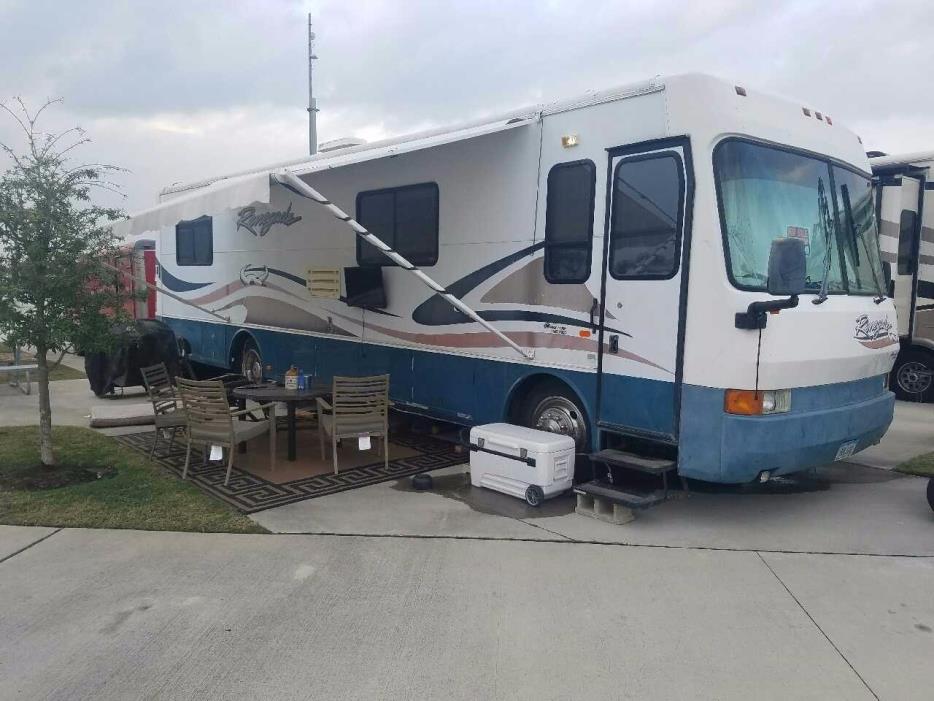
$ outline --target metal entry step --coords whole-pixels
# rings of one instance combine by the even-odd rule
[[[575,486],[573,491],[579,495],[585,495],[594,499],[598,499],[613,504],[618,504],[630,509],[640,510],[654,506],[666,500],[666,496],[663,490],[646,491],[626,490],[601,482],[593,481]]]
[[[591,460],[618,467],[656,475],[663,475],[676,469],[676,463],[670,460],[643,456],[615,449],[604,449],[589,456]]]

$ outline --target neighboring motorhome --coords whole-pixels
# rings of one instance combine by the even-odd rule
[[[335,375],[391,374],[391,398],[398,409],[467,425],[506,421],[571,435],[583,453],[609,447],[676,459],[680,475],[727,484],[763,479],[840,459],[879,441],[891,422],[894,400],[886,385],[898,345],[894,304],[885,294],[867,157],[857,136],[821,112],[707,76],[692,75],[658,79],[460,125],[370,144],[356,145],[284,164],[164,190],[159,205],[132,217],[123,228],[132,241],[154,241],[161,285],[180,299],[159,295],[158,314],[190,348],[193,360],[260,378],[280,378],[291,365],[326,380]]]
[[[890,264],[892,272],[889,295],[895,298],[899,323],[900,351],[892,373],[890,386],[899,398],[917,401],[934,401],[934,258],[934,151],[898,155],[870,154],[877,194],[876,205],[880,229],[883,260]]]

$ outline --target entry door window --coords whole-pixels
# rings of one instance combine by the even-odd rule
[[[609,261],[609,272],[614,279],[669,279],[677,273],[680,258],[679,254],[683,214],[684,180],[681,161],[676,153],[666,152],[620,161],[614,172]]]

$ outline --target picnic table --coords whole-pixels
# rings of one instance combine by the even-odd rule
[[[31,390],[30,372],[38,370],[38,364],[21,363],[19,348],[14,348],[13,353],[14,358],[12,364],[6,365],[0,365],[0,374],[13,375],[8,384],[12,387],[18,387],[24,394],[29,395]],[[21,375],[25,377],[25,385],[20,379]]]

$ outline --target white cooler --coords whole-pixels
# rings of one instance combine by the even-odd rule
[[[525,499],[531,506],[537,506],[545,499],[571,489],[574,475],[575,443],[572,437],[503,423],[495,423],[473,427],[470,432],[470,462],[471,484],[478,487],[484,487]]]

